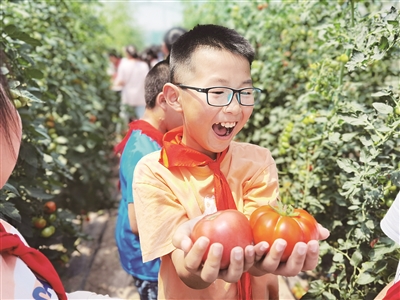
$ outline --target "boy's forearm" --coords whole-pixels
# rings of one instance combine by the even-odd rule
[[[185,268],[184,263],[184,255],[182,250],[178,249],[177,249],[172,252],[171,256],[173,264],[180,279],[189,287],[193,289],[202,289],[206,288],[212,284],[208,283],[202,280],[200,276],[191,273]]]

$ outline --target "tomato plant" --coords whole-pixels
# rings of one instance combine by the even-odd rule
[[[51,214],[55,212],[57,207],[55,202],[53,201],[49,201],[44,204],[44,209],[45,213],[50,214]]]
[[[238,245],[244,249],[247,245],[251,245],[253,241],[252,233],[249,221],[244,214],[236,210],[228,209],[229,210],[224,210],[205,216],[197,222],[192,231],[191,236],[194,243],[199,237],[204,236],[210,240],[210,243],[206,252],[203,257],[203,261],[206,260],[210,246],[214,243],[221,243],[223,246],[223,251],[220,268],[224,269],[228,267],[230,263],[231,250]]]
[[[254,243],[256,244],[262,241],[267,241],[271,246],[275,240],[279,238],[286,240],[287,245],[281,257],[281,261],[285,262],[291,254],[296,243],[301,242],[307,243],[311,240],[317,240],[319,236],[317,220],[306,211],[302,209],[294,209],[290,206],[284,206],[279,202],[278,206],[265,205],[258,208],[251,214],[250,223],[253,233]]]
[[[251,42],[256,52],[251,68],[252,83],[263,90],[263,95],[243,130],[237,136],[238,140],[254,143],[270,149],[279,170],[279,180],[283,185],[280,190],[280,196],[283,203],[306,209],[331,231],[329,239],[320,242],[321,263],[315,268],[316,277],[308,278],[310,286],[304,299],[373,299],[395,276],[399,252],[394,242],[385,238],[379,223],[395,196],[395,192],[385,188],[388,182],[398,190],[400,186],[400,121],[399,62],[400,44],[400,18],[398,8],[393,1],[310,1],[260,1],[268,4],[268,9],[258,10],[259,1],[230,2],[226,0],[188,4],[185,13],[186,28],[190,28],[198,23],[211,23],[223,25],[237,30]],[[378,241],[372,251],[369,242],[378,237]],[[239,14],[233,14],[233,5],[239,6]],[[312,165],[312,173],[306,168]]]

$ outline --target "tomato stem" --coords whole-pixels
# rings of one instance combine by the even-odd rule
[[[293,206],[287,204],[283,204],[281,201],[277,201],[276,207],[270,204],[270,206],[271,208],[278,213],[283,216],[295,217],[299,215],[300,214],[299,212],[295,212]]]

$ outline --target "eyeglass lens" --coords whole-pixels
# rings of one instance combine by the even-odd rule
[[[213,88],[208,91],[208,101],[210,105],[223,106],[231,102],[233,96],[233,92],[231,89],[219,87],[220,88]],[[236,93],[236,96],[242,105],[253,105],[258,100],[259,92],[257,89],[249,88],[240,91],[240,93]]]

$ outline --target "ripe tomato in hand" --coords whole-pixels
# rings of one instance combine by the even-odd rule
[[[223,245],[223,252],[220,265],[220,269],[226,269],[230,263],[230,258],[231,250],[238,245],[244,249],[247,245],[251,245],[253,241],[253,236],[249,221],[243,213],[233,209],[227,209],[229,210],[224,210],[208,215],[207,215],[197,222],[192,231],[191,236],[193,243],[200,237],[205,236],[211,241],[203,257],[203,262],[206,260],[210,246],[214,243],[219,243]]]
[[[294,209],[290,206],[284,207],[280,203],[276,208],[269,205],[262,206],[256,209],[252,214],[250,218],[250,222],[253,233],[254,243],[256,244],[262,241],[267,241],[271,246],[275,240],[279,238],[286,240],[287,246],[282,254],[281,261],[284,262],[289,258],[297,242],[302,242],[306,243],[311,240],[315,240],[319,238],[318,222],[308,212],[302,209]]]

